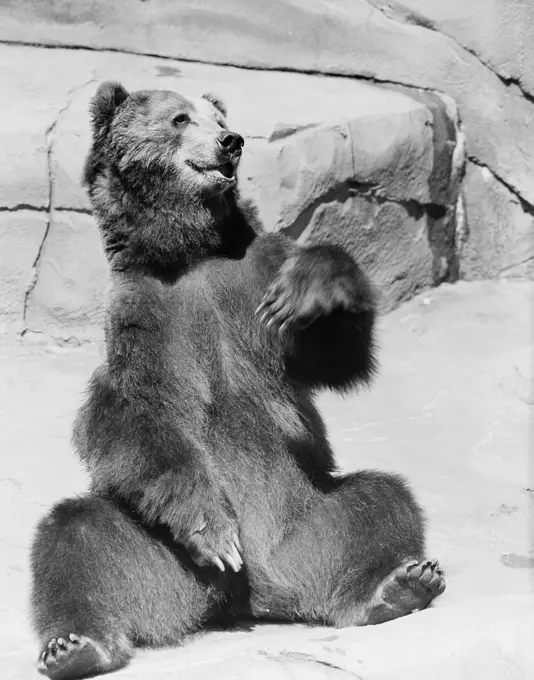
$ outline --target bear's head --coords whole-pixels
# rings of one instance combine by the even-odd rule
[[[83,182],[87,187],[110,259],[118,251],[134,253],[145,261],[171,262],[181,250],[182,258],[197,253],[211,252],[220,244],[222,225],[236,201],[236,172],[244,142],[242,136],[227,129],[225,106],[217,96],[207,94],[196,100],[191,100],[171,91],[143,90],[130,93],[119,83],[105,82],[98,89],[90,104],[93,132],[92,145],[85,164]]]
[[[98,89],[91,103],[93,130],[93,153],[85,168],[84,181],[90,189],[103,165],[109,165],[128,182],[145,184],[148,178],[162,175],[167,185],[173,184],[185,194],[221,194],[236,184],[236,171],[244,141],[241,135],[228,130],[225,122],[226,108],[218,97],[208,93],[195,102],[171,91],[137,91],[130,94],[120,83],[105,82]]]

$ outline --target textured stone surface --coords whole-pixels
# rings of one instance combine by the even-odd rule
[[[19,206],[48,207],[50,200],[50,179],[49,156],[55,135],[55,128],[62,111],[69,102],[70,91],[75,89],[89,77],[90,67],[80,53],[66,55],[56,54],[47,58],[41,58],[39,49],[32,55],[33,50],[12,48],[0,46],[0,80],[3,95],[0,104],[1,123],[0,129],[0,207],[15,207]]]
[[[0,74],[4,88],[0,178],[0,207],[48,206],[51,191],[54,207],[88,211],[87,197],[79,185],[79,169],[87,148],[86,103],[98,81],[115,76],[131,87],[168,87],[196,95],[209,88],[223,93],[230,107],[230,123],[248,138],[241,174],[243,188],[255,194],[268,229],[283,229],[302,239],[332,237],[340,242],[370,248],[374,241],[386,250],[380,259],[377,248],[361,253],[377,283],[383,288],[386,309],[419,289],[457,274],[470,278],[503,275],[534,275],[529,259],[533,246],[534,178],[534,86],[534,4],[528,0],[455,0],[445,3],[434,0],[305,0],[221,0],[217,3],[163,0],[104,2],[10,0],[0,6],[0,40],[59,46],[85,46],[92,51],[6,47],[0,51]],[[472,166],[468,174],[461,223],[457,225],[454,204],[461,164],[460,145],[456,144],[456,163],[450,163],[456,136],[454,102],[458,103]],[[285,69],[348,76],[344,78],[282,73]],[[388,83],[389,92],[364,86],[362,78]],[[125,55],[120,52],[161,55],[166,59]],[[445,214],[427,209],[429,203],[447,207]],[[362,217],[365,226],[353,232],[355,222]],[[215,67],[214,63],[236,65],[245,68]],[[409,86],[395,96],[390,89]],[[449,94],[452,99],[436,96],[433,91]],[[179,58],[205,63],[188,64]]]
[[[534,470],[530,464],[529,409],[532,404],[531,320],[533,284],[524,282],[448,284],[408,302],[383,319],[379,335],[382,368],[373,389],[343,400],[326,393],[319,400],[338,459],[344,471],[370,467],[400,472],[408,477],[429,516],[429,554],[438,556],[447,572],[448,588],[432,609],[393,622],[372,627],[337,630],[318,627],[261,625],[238,627],[237,631],[209,633],[178,649],[140,652],[132,666],[110,677],[119,680],[159,680],[183,677],[192,680],[220,680],[358,678],[371,680],[525,680],[534,677],[534,615],[533,584]],[[87,349],[47,351],[0,347],[0,373],[8,389],[0,392],[0,430],[4,455],[0,472],[0,662],[5,680],[26,680],[39,677],[33,670],[38,650],[27,623],[28,549],[34,526],[47,507],[61,497],[83,491],[88,481],[72,452],[69,440],[73,416],[97,357]]]
[[[372,4],[385,12],[387,16],[405,22],[423,26],[450,36],[461,45],[472,52],[506,81],[514,81],[530,94],[534,94],[534,72],[531,67],[534,62],[534,43],[531,38],[534,33],[534,12],[531,0],[448,0],[444,2],[438,0],[367,0]]]
[[[468,279],[478,279],[500,277],[523,277],[534,278],[534,210],[527,208],[518,196],[512,193],[498,182],[488,169],[469,163],[467,167],[464,192],[465,196],[467,223],[465,227],[467,231],[466,238],[461,251],[461,277]]]
[[[45,331],[49,335],[60,339],[94,337],[103,319],[104,298],[108,277],[108,269],[96,226],[91,216],[67,211],[53,211],[50,227],[37,264],[38,277],[27,301],[26,326],[30,331]]]
[[[447,219],[435,220],[422,208],[377,198],[371,193],[364,198],[348,188],[345,193],[324,201],[317,207],[302,231],[292,228],[287,231],[300,242],[332,242],[340,244],[358,256],[358,260],[364,270],[372,273],[372,279],[382,296],[382,309],[389,310],[401,300],[409,299],[417,292],[455,276],[457,267],[454,245],[454,224],[447,223]],[[352,226],[355,222],[359,225],[357,230]]]
[[[349,182],[354,193],[372,191],[386,199],[397,201],[413,201],[421,205],[436,202],[445,206],[455,203],[456,197],[447,195],[450,185],[451,161],[455,132],[453,126],[448,137],[451,147],[447,158],[438,159],[433,138],[434,120],[430,111],[425,105],[401,94],[359,85],[346,111],[340,108],[341,102],[331,101],[340,118],[335,123],[323,122],[284,136],[278,131],[270,137],[268,143],[255,143],[252,153],[244,156],[241,174],[246,190],[256,197],[260,205],[270,217],[269,222],[276,217],[278,228],[288,229],[298,220],[304,220],[303,214],[331,193],[347,191]],[[435,166],[439,165],[439,159],[445,168],[444,175],[438,187],[433,187],[432,176]],[[365,108],[359,105],[360,97],[366,101]]]
[[[46,231],[48,222],[46,213],[38,211],[21,210],[16,212],[0,212],[0,288],[2,292],[0,298],[0,337],[6,334],[21,333],[25,327],[25,312],[26,296],[35,281],[34,265],[38,257]]]
[[[124,0],[114,3],[98,0],[92,3],[54,1],[46,4],[36,0],[11,0],[3,5],[0,39],[52,44],[84,45],[96,49],[108,48],[209,62],[242,65],[248,67],[290,69],[367,77],[445,92],[453,97],[460,107],[468,136],[470,153],[534,204],[534,183],[530,172],[534,162],[534,138],[528,127],[534,120],[534,106],[515,85],[509,86],[471,50],[477,49],[495,60],[501,70],[519,78],[534,71],[530,36],[534,17],[534,4],[527,0],[477,0],[473,3],[440,3],[435,0],[413,0],[413,6],[426,20],[420,25],[399,20],[399,11],[393,12],[393,18],[367,0],[274,0],[267,4],[260,0],[224,0],[208,5],[189,0],[178,3],[168,0]],[[476,38],[465,40],[468,50],[457,40],[436,30],[445,24],[447,18],[453,36],[475,31]],[[386,5],[411,7],[410,1]],[[437,9],[442,4],[450,9]]]
[[[208,91],[219,91],[229,108],[229,124],[247,138],[240,174],[243,193],[253,197],[268,230],[283,230],[302,241],[328,238],[349,247],[365,265],[369,274],[382,290],[385,310],[417,291],[455,275],[454,214],[458,191],[458,172],[463,163],[463,149],[456,127],[454,102],[430,93],[404,92],[359,81],[291,73],[257,72],[235,68],[177,62],[120,54],[0,46],[1,61],[11,65],[2,75],[13,92],[21,78],[25,86],[29,128],[46,136],[46,175],[36,178],[22,169],[16,176],[30,185],[28,195],[49,195],[51,200],[50,231],[37,267],[37,283],[28,300],[27,328],[65,340],[71,336],[92,337],[99,334],[97,326],[89,328],[98,319],[105,283],[100,243],[89,215],[90,205],[79,180],[90,141],[88,103],[99,82],[105,79],[118,79],[131,89],[149,88],[174,89],[193,97]],[[44,73],[53,73],[63,86],[46,91]],[[23,126],[12,143],[25,143]],[[443,213],[442,220],[429,219],[429,212]]]

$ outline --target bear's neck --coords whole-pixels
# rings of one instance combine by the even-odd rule
[[[228,191],[225,195],[193,200],[189,197],[161,192],[156,196],[152,193],[149,201],[142,196],[125,193],[115,204],[115,209],[100,211],[96,208],[106,252],[112,271],[144,273],[171,284],[196,264],[210,256],[240,258],[255,236],[255,232],[239,206],[238,198],[234,191]]]

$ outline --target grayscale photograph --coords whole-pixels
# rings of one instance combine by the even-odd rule
[[[0,679],[223,680],[534,680],[534,0],[0,0],[0,546]]]

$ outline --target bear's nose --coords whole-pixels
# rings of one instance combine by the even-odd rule
[[[221,148],[228,153],[232,153],[239,149],[241,149],[244,144],[244,140],[242,136],[236,133],[225,130],[218,135],[217,140]]]

